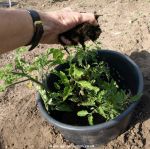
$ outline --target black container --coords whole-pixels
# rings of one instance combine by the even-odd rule
[[[66,139],[78,145],[89,147],[98,146],[102,144],[104,144],[113,139],[119,135],[123,132],[124,132],[128,125],[133,112],[139,101],[135,102],[128,107],[123,113],[114,119],[104,123],[93,125],[95,126],[74,126],[62,123],[62,122],[56,120],[49,115],[46,110],[40,95],[38,93],[37,99],[37,103],[40,110],[42,114],[48,122],[56,127],[63,135]],[[124,79],[124,82],[128,87],[131,90],[132,94],[136,94],[144,92],[143,91],[143,77],[141,72],[138,66],[127,56],[117,52],[109,50],[101,50],[97,51],[98,60],[100,61],[102,60],[108,62],[111,67],[116,69]]]

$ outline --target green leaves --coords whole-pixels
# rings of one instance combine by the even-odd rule
[[[48,56],[50,53],[52,56],[52,58],[53,60],[51,65],[63,64],[65,62],[64,59],[64,52],[63,54],[62,49],[51,48],[50,47],[47,51]]]
[[[106,115],[102,105],[97,108],[97,112],[105,118],[107,118],[107,115]]]
[[[94,125],[93,120],[93,116],[91,115],[88,116],[88,121],[90,125]]]
[[[86,100],[79,103],[80,105],[85,106],[95,106],[96,103],[94,102],[98,99],[96,97],[92,97],[92,96],[91,94],[89,98],[88,96]]]
[[[78,111],[77,114],[79,117],[83,117],[87,116],[88,117],[88,121],[89,125],[94,125],[93,120],[93,115],[86,110],[80,110],[82,111]]]
[[[69,85],[69,81],[65,73],[61,71],[55,71],[57,70],[53,71],[53,74],[56,74],[61,80],[60,84],[61,83],[62,85],[62,82],[65,86]]]
[[[52,54],[54,60],[61,59],[59,60],[63,59],[64,54],[61,49],[51,48],[50,47],[47,51],[48,54]]]
[[[20,55],[20,56],[28,50],[27,48],[23,47],[16,49],[16,56]]]
[[[34,67],[31,67],[36,69],[34,70],[38,69],[36,70],[43,69],[48,63],[49,65],[48,55],[46,54],[42,54],[40,55],[34,59],[33,64]]]
[[[83,117],[89,114],[87,110],[83,110],[78,112],[77,111],[77,115],[81,117]]]
[[[0,78],[1,82],[0,87],[0,91],[4,91],[6,87],[12,84],[21,77],[19,74],[14,75],[13,73],[13,69],[14,69],[12,64],[7,64],[6,66],[0,69]]]
[[[142,96],[140,95],[131,96],[131,92],[127,93],[124,90],[120,89],[117,83],[111,76],[110,69],[108,66],[108,64],[102,61],[98,61],[97,56],[96,50],[89,50],[99,48],[97,43],[96,47],[88,46],[85,51],[80,46],[73,47],[77,51],[75,55],[71,54],[65,59],[64,54],[61,49],[54,48],[50,48],[46,51],[32,59],[30,62],[23,56],[24,52],[28,49],[23,48],[17,49],[15,59],[13,64],[9,64],[0,69],[0,91],[3,91],[7,87],[16,83],[24,78],[33,82],[35,87],[39,92],[44,102],[45,106],[47,110],[54,110],[70,112],[76,112],[78,117],[83,117],[88,120],[89,125],[94,125],[95,118],[95,114],[98,114],[106,119],[106,121],[114,118],[126,109],[128,105],[138,100]],[[53,83],[54,89],[49,91],[41,80],[45,80],[46,76],[50,73],[57,76]],[[60,70],[52,69],[64,63],[69,65],[65,68]]]
[[[68,97],[68,96],[72,95],[72,88],[70,86],[66,86],[64,89],[63,94],[63,101],[65,101]]]
[[[69,75],[75,79],[76,79],[76,80],[81,78],[84,74],[84,69],[76,67],[75,64],[72,64],[69,69]]]
[[[97,93],[99,90],[99,88],[95,86],[93,86],[90,82],[86,81],[82,80],[84,81],[77,81],[77,83],[83,88],[87,88],[85,89],[91,90]]]

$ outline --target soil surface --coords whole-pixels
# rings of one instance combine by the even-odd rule
[[[144,94],[141,102],[137,108],[128,130],[117,138],[106,145],[99,147],[99,149],[150,149],[150,52],[150,0],[65,0],[44,0],[40,1],[34,0],[13,0],[18,2],[17,8],[33,8],[41,10],[58,10],[68,6],[76,10],[90,12],[97,11],[101,16],[98,20],[102,30],[102,33],[99,40],[102,44],[102,48],[107,49],[115,50],[128,55],[139,65],[143,73],[144,79]],[[30,90],[26,87],[26,83],[9,88],[6,92],[0,94],[0,149],[48,149],[52,148],[59,149],[63,148],[66,149],[76,149],[80,147],[70,143],[71,142],[65,140],[57,130],[43,119],[39,111],[35,101],[35,90]],[[10,53],[0,55],[0,67],[12,60],[14,56],[14,52],[8,52]],[[29,52],[25,57],[31,58],[40,53],[45,49],[53,46],[43,45],[36,48],[33,52]]]

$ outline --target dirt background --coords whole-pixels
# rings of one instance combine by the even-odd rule
[[[142,101],[137,108],[128,130],[123,134],[106,145],[98,148],[101,149],[150,149],[150,52],[150,0],[68,0],[64,1],[50,0],[44,0],[40,1],[34,0],[20,0],[18,5],[15,7],[22,8],[33,8],[41,10],[57,10],[68,6],[76,10],[83,11],[92,12],[96,10],[98,13],[102,15],[99,19],[99,23],[103,31],[99,40],[102,44],[102,48],[107,49],[115,50],[128,55],[139,65],[143,73],[144,79],[144,94],[142,98]],[[62,148],[67,149],[76,149],[77,147],[64,139],[59,132],[58,132],[42,118],[35,102],[35,90],[29,90],[24,83],[20,85],[17,85],[0,94],[0,149],[48,149],[53,148],[58,149]],[[9,62],[13,59],[14,51],[6,54],[0,55],[0,67]],[[49,46],[45,45],[44,46],[40,46],[32,52],[28,53],[27,57],[31,58],[40,53]]]

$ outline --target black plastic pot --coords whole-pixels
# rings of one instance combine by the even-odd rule
[[[93,125],[95,126],[74,126],[62,123],[62,122],[56,120],[49,115],[46,110],[40,95],[38,93],[37,99],[37,103],[40,110],[42,114],[50,124],[54,125],[63,135],[66,139],[76,144],[77,145],[81,145],[85,146],[89,145],[96,146],[107,143],[109,141],[113,139],[119,135],[123,132],[124,132],[127,127],[129,123],[134,110],[140,100],[132,104],[120,115],[114,119],[104,123]],[[120,74],[123,78],[125,83],[134,95],[135,94],[142,93],[143,91],[143,77],[141,72],[138,66],[127,56],[117,52],[108,50],[99,50],[97,53],[99,62],[100,61],[102,60],[108,62],[111,67],[116,69]]]

